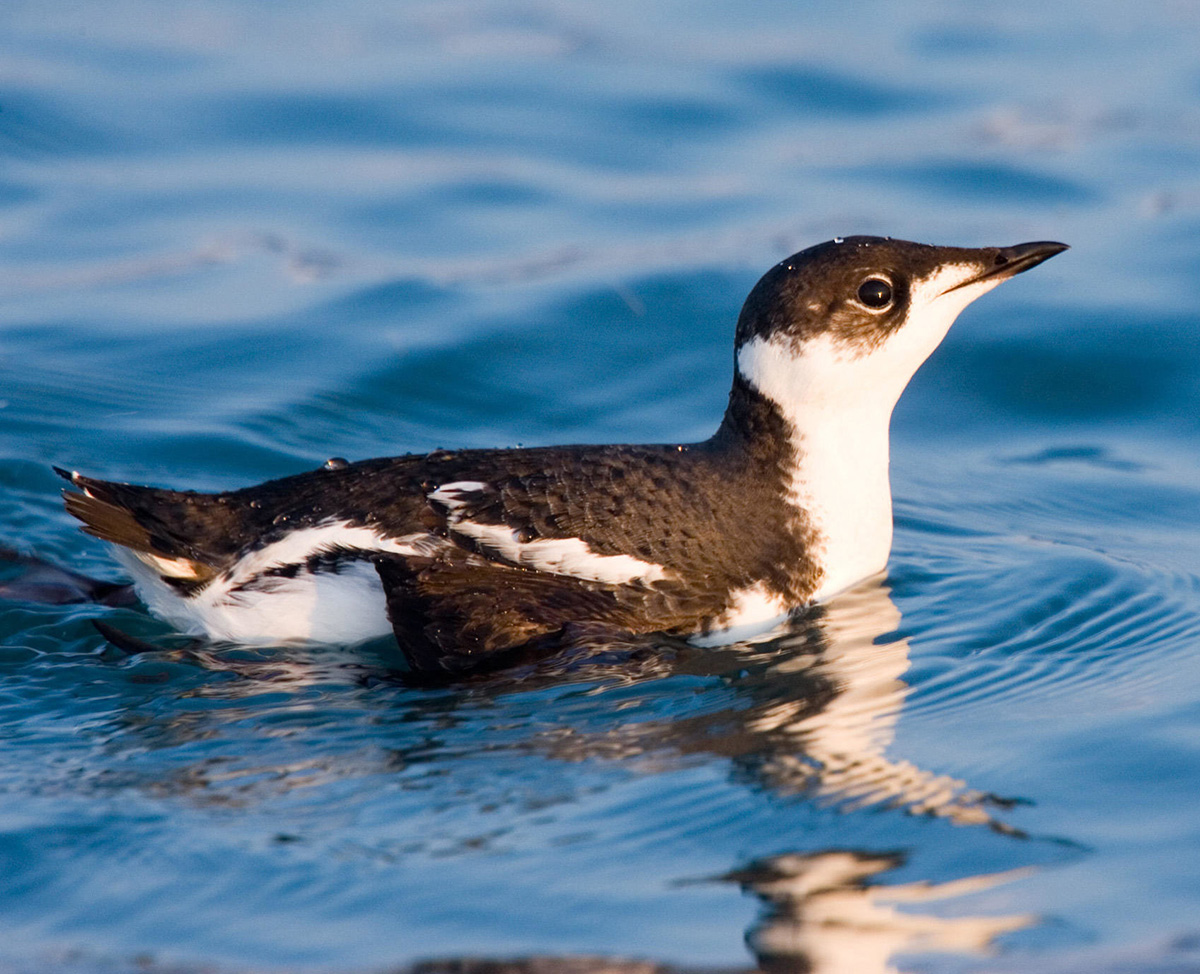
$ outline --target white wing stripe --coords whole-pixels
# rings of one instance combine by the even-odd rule
[[[465,506],[464,495],[489,489],[489,485],[473,481],[460,481],[444,485],[427,496],[446,509],[448,521],[455,532],[476,541],[500,558],[519,566],[558,575],[611,584],[626,584],[638,581],[649,583],[670,577],[668,570],[662,566],[627,555],[602,555],[594,553],[587,543],[580,538],[520,540],[519,532],[502,524],[484,524],[461,517],[458,512]]]
[[[446,484],[427,495],[428,499],[445,508],[451,517],[458,513],[467,504],[463,499],[465,495],[488,491],[490,486],[484,482],[470,481],[459,481]]]
[[[302,564],[310,557],[338,548],[368,552],[385,552],[399,554],[414,554],[417,550],[416,542],[425,535],[411,535],[399,538],[386,538],[371,528],[342,521],[331,521],[311,527],[293,530],[278,541],[246,554],[233,565],[228,573],[233,583],[255,576],[270,568],[292,564]]]

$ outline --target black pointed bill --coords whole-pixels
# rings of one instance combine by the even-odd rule
[[[1036,241],[993,250],[989,266],[979,274],[948,289],[943,294],[986,281],[994,280],[998,282],[1005,280],[1032,268],[1069,248],[1067,244],[1051,241]]]

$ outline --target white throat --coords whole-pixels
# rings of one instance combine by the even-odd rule
[[[797,459],[792,472],[789,501],[803,513],[806,524],[815,535],[809,553],[820,573],[813,599],[824,599],[885,568],[892,541],[892,512],[889,473],[889,430],[891,413],[897,399],[877,386],[866,385],[850,403],[837,396],[796,396],[793,388],[801,357],[781,343],[757,338],[743,345],[738,356],[738,369],[760,393],[775,402],[788,422]],[[806,366],[842,354],[828,341],[819,339],[806,343],[802,357]]]
[[[751,339],[738,349],[737,370],[759,393],[776,403],[790,427],[797,460],[792,473],[790,500],[803,514],[815,536],[810,553],[820,574],[812,598],[821,601],[886,568],[893,532],[889,463],[889,430],[892,411],[912,375],[938,345],[963,307],[999,282],[990,280],[948,291],[955,284],[978,273],[977,267],[949,265],[927,280],[914,282],[909,317],[903,326],[876,346],[854,345],[826,334],[797,343],[789,336]]]

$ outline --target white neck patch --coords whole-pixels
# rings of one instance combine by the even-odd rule
[[[790,426],[797,459],[792,475],[790,501],[800,509],[817,537],[810,553],[821,573],[814,599],[823,599],[886,567],[893,534],[889,477],[889,426],[893,408],[914,373],[939,344],[963,308],[1002,280],[998,277],[963,287],[956,286],[980,273],[977,264],[944,265],[933,276],[913,281],[907,321],[876,347],[856,346],[825,333],[797,345],[786,336],[752,339],[738,348],[737,372],[762,395],[777,405]]]

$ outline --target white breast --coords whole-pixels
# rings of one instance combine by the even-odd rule
[[[844,352],[826,338],[807,341],[802,356],[785,343],[754,339],[740,348],[738,368],[760,393],[778,404],[789,423],[798,460],[791,473],[789,497],[815,535],[810,552],[820,575],[814,599],[824,599],[885,567],[892,540],[892,517],[889,475],[889,422],[895,399],[880,383],[872,387],[870,375],[860,376],[864,384],[854,396],[824,395],[810,384],[806,397],[796,395],[797,377],[811,371],[819,375],[839,370]]]

